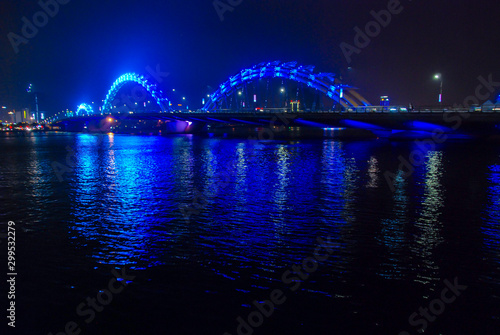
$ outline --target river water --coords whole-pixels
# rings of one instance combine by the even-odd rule
[[[0,137],[0,232],[5,233],[8,220],[16,223],[16,334],[174,334],[417,334],[425,328],[425,334],[495,334],[500,327],[500,144],[484,142],[450,141],[423,149],[413,141],[361,140],[332,140],[256,141],[186,136],[144,136],[55,133],[23,134],[4,133]],[[401,157],[422,158],[399,171]],[[120,292],[110,293],[110,287],[121,286]],[[7,309],[7,299],[3,299],[2,311]]]

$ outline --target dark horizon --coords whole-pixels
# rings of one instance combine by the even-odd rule
[[[498,38],[495,33],[500,27],[496,14],[500,8],[498,4],[467,1],[451,4],[438,0],[431,4],[415,1],[403,1],[398,5],[392,1],[354,1],[343,3],[327,1],[310,2],[293,0],[284,4],[278,1],[259,3],[245,1],[222,14],[222,22],[213,1],[165,2],[108,1],[104,4],[72,1],[59,5],[59,9],[27,44],[20,43],[16,54],[7,34],[12,33],[22,36],[22,17],[32,18],[41,8],[37,1],[7,1],[0,3],[1,31],[0,104],[13,108],[22,108],[32,102],[25,92],[29,82],[39,94],[40,110],[52,115],[63,109],[74,109],[79,104],[102,100],[116,78],[126,72],[148,73],[148,67],[170,73],[159,86],[165,91],[175,89],[195,101],[242,69],[266,61],[296,61],[305,65],[315,65],[320,72],[332,72],[341,75],[345,82],[359,88],[359,92],[375,105],[381,95],[389,95],[393,104],[435,105],[440,84],[432,78],[435,73],[442,73],[444,84],[444,105],[461,104],[467,96],[474,95],[480,76],[500,81],[500,72],[495,55]],[[398,9],[386,26],[372,38],[367,46],[352,54],[352,63],[347,61],[340,46],[343,42],[354,46],[355,27],[363,28],[374,19],[372,11],[386,10],[389,5]]]

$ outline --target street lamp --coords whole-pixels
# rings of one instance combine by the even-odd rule
[[[436,80],[439,80],[440,82],[440,87],[439,102],[441,106],[442,104],[443,87],[443,82],[442,75],[439,73],[434,76],[435,81]]]

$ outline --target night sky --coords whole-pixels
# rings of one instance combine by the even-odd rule
[[[60,7],[59,12],[26,44],[21,44],[16,55],[7,36],[10,31],[22,36],[22,17],[26,16],[30,21],[41,8],[35,0],[0,0],[0,104],[15,108],[29,104],[25,91],[28,83],[32,83],[40,98],[40,109],[50,115],[63,109],[74,109],[79,103],[103,100],[115,78],[126,72],[147,73],[146,68],[159,66],[162,72],[171,73],[160,86],[166,91],[176,90],[194,101],[199,101],[210,87],[214,88],[242,69],[264,61],[281,60],[316,65],[318,71],[340,73],[347,83],[354,84],[371,103],[378,104],[379,95],[390,95],[393,104],[435,105],[440,84],[431,78],[438,71],[444,75],[444,104],[462,103],[465,97],[473,94],[479,83],[477,77],[491,75],[500,82],[500,10],[499,2],[465,0],[457,1],[403,0],[401,14],[393,15],[391,23],[348,63],[339,46],[343,42],[353,44],[356,25],[364,30],[365,25],[373,19],[369,11],[386,9],[390,0],[315,1],[305,0],[257,1],[243,0],[232,12],[226,11],[222,22],[211,0],[106,0],[72,0]]]

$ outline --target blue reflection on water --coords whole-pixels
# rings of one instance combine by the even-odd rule
[[[74,221],[70,225],[74,235],[71,237],[83,247],[91,248],[90,253],[98,262],[114,264],[124,264],[137,263],[140,259],[149,265],[158,264],[158,255],[153,250],[169,237],[155,233],[155,229],[169,224],[171,216],[161,212],[162,208],[175,208],[170,195],[175,181],[180,179],[179,184],[183,184],[182,174],[188,172],[189,150],[185,150],[186,142],[183,138],[172,141],[173,147],[163,148],[159,146],[159,139],[155,137],[121,137],[120,144],[115,144],[115,135],[79,135],[76,140],[75,149],[77,159],[71,197]],[[161,158],[157,160],[157,151],[167,151]],[[172,151],[180,150],[180,155],[174,156]],[[172,157],[178,157],[175,162]]]
[[[488,257],[485,259],[493,261],[496,265],[497,273],[500,272],[500,255],[497,250],[500,250],[500,174],[500,165],[493,165],[489,167],[490,172],[488,178],[490,185],[488,191],[488,199],[489,203],[486,212],[486,221],[482,228],[482,231],[485,236],[484,241],[484,249]]]
[[[435,255],[436,249],[444,240],[441,234],[443,224],[441,221],[442,211],[444,204],[443,186],[441,183],[443,176],[443,153],[439,151],[429,151],[426,156],[427,160],[425,166],[425,178],[423,181],[423,195],[420,201],[419,212],[415,225],[414,239],[411,248],[418,262],[415,266],[416,277],[415,281],[425,284],[432,283],[431,290],[440,284],[440,274]]]
[[[486,318],[496,317],[490,306],[498,306],[495,296],[488,300],[487,294],[498,291],[500,235],[500,165],[492,165],[499,149],[479,148],[475,145],[426,150],[421,153],[422,161],[409,176],[398,170],[400,156],[407,158],[419,147],[410,142],[307,140],[295,141],[252,141],[185,136],[165,137],[141,137],[114,135],[50,134],[38,138],[24,137],[3,140],[4,159],[0,163],[0,188],[4,193],[2,207],[10,219],[19,220],[24,261],[35,269],[27,280],[35,298],[46,287],[52,287],[47,293],[69,296],[64,305],[74,309],[74,302],[96,286],[84,282],[101,270],[109,277],[108,265],[132,264],[146,284],[140,282],[132,289],[155,317],[163,312],[147,304],[152,300],[182,301],[182,311],[198,312],[184,292],[196,288],[187,295],[194,299],[216,300],[231,307],[248,306],[255,297],[269,297],[269,288],[282,287],[281,274],[292,265],[299,264],[314,251],[316,238],[329,236],[337,245],[332,254],[293,296],[308,306],[337,306],[355,316],[348,325],[367,319],[374,324],[381,324],[393,313],[402,313],[402,323],[409,314],[399,310],[403,299],[410,310],[439,295],[444,277],[457,276],[470,286],[483,287],[486,295],[467,292],[470,305]],[[63,183],[57,182],[50,162],[65,162],[67,144],[74,150],[74,170]],[[183,204],[191,204],[199,192],[202,197],[200,213],[186,223],[179,208]],[[385,171],[395,172],[395,192],[391,192],[384,176]],[[318,308],[305,311],[307,319],[316,320]],[[487,217],[478,220],[487,197]],[[381,328],[371,327],[373,333],[392,333]],[[343,324],[345,313],[331,322]],[[291,306],[302,312],[289,295]],[[132,320],[135,310],[124,314]],[[219,311],[209,312],[210,321]],[[63,282],[53,274],[62,273]]]

